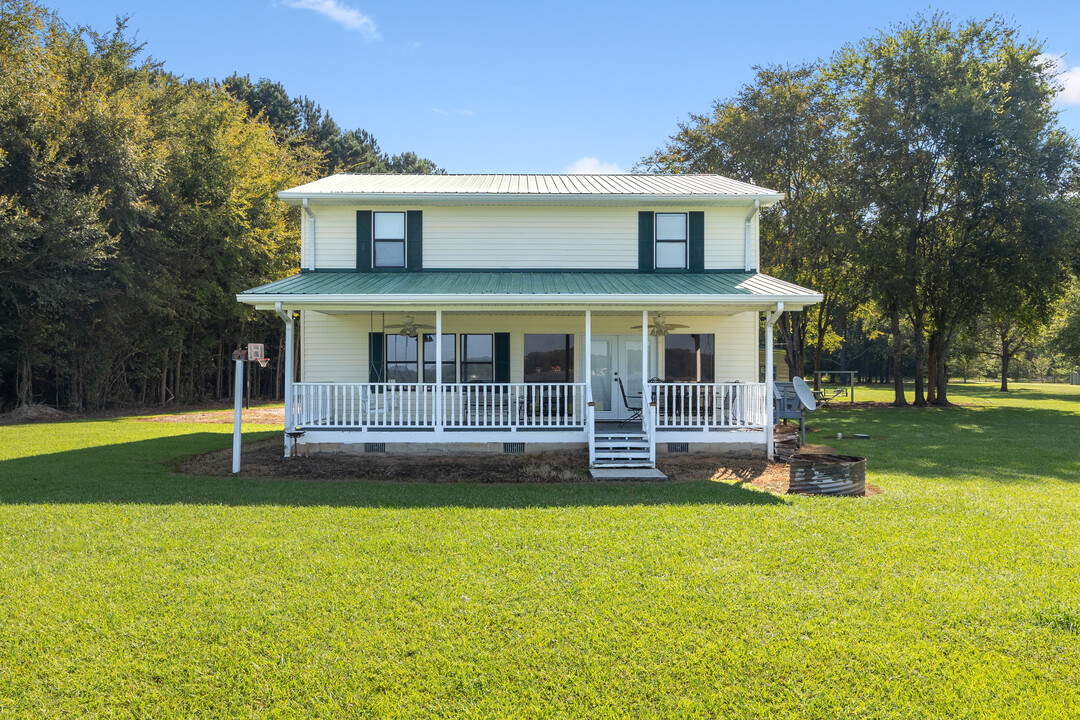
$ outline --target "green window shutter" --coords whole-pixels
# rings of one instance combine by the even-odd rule
[[[369,332],[369,382],[376,383],[385,382],[384,346],[384,333],[380,332]]]
[[[689,212],[689,229],[688,266],[690,271],[705,271],[704,260],[705,255],[704,246],[704,212],[700,211]]]
[[[372,211],[361,211],[356,212],[356,271],[370,271],[372,267]]]
[[[510,333],[494,333],[494,340],[493,347],[494,353],[493,358],[494,366],[493,370],[494,376],[494,381],[500,383],[506,383],[510,382]]]
[[[422,269],[423,264],[422,227],[422,211],[407,211],[406,223],[407,251],[406,268],[411,271]]]
[[[650,271],[654,269],[654,213],[649,211],[639,211],[639,236],[638,241],[639,267],[639,271]]]

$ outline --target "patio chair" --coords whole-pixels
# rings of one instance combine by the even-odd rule
[[[623,382],[621,377],[616,376],[615,379],[618,384],[625,409],[632,414],[618,423],[620,428],[626,424],[634,421],[638,421],[642,419],[643,400],[643,395],[627,395]],[[637,405],[630,404],[632,400],[637,400]]]

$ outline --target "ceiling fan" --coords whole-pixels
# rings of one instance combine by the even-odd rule
[[[685,325],[667,322],[662,313],[656,313],[650,320],[649,335],[655,337],[667,336],[673,330],[689,327]],[[641,329],[642,325],[634,325],[632,329]]]
[[[435,326],[423,324],[415,323],[413,315],[404,315],[402,318],[402,323],[397,325],[386,325],[385,330],[398,329],[397,334],[401,336],[413,337],[417,337],[419,330],[435,329]]]

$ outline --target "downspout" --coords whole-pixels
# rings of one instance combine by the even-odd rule
[[[284,457],[293,457],[296,440],[296,433],[294,413],[294,347],[295,343],[294,334],[295,326],[292,311],[283,310],[281,302],[275,302],[275,311],[285,324],[285,344],[284,413],[284,430],[285,436]]]
[[[752,208],[745,219],[744,230],[744,271],[749,272],[753,269],[752,264],[752,218],[759,212],[760,206],[760,199],[755,199]]]
[[[774,417],[773,346],[773,326],[785,309],[783,301],[778,301],[776,307],[776,312],[765,312],[765,345],[766,357],[765,376],[766,446],[766,461],[772,461],[774,453]]]
[[[316,220],[309,204],[309,198],[302,198],[302,207],[308,219],[308,224],[309,230],[307,235],[308,239],[306,252],[307,258],[306,263],[302,257],[302,267],[313,271],[315,268],[315,242]]]

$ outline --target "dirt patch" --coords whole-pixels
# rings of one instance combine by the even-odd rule
[[[199,412],[137,418],[143,422],[197,423],[204,424],[232,424],[234,420],[234,410],[230,408],[225,410],[214,410]],[[284,426],[284,407],[253,407],[242,411],[242,422],[246,424],[267,424]]]
[[[588,475],[588,458],[586,451],[519,455],[477,455],[461,456],[376,454],[358,455],[323,455],[286,459],[282,457],[282,440],[274,439],[252,445],[244,450],[241,477],[258,479],[273,479],[316,482],[349,482],[373,480],[407,483],[548,483],[593,482]],[[787,465],[758,459],[720,458],[708,456],[685,455],[664,457],[658,460],[658,468],[674,482],[708,479],[722,482],[744,484],[781,494],[788,490],[789,469]],[[193,457],[181,463],[176,470],[185,474],[218,477],[231,477],[231,448]],[[831,447],[806,446],[806,451],[831,452]],[[876,494],[881,491],[867,485],[867,495]]]
[[[9,412],[0,414],[0,425],[29,423],[36,422],[61,421],[71,418],[70,414],[43,404],[37,404],[19,407]]]

